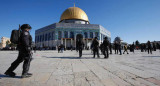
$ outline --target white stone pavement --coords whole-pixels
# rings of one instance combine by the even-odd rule
[[[22,79],[20,78],[22,70],[22,62],[15,71],[18,75],[14,78],[9,77],[5,75],[4,74],[4,73],[13,61],[17,58],[18,52],[16,51],[0,51],[0,86],[160,86],[160,51],[158,50],[159,51],[154,51],[153,54],[147,54],[147,52],[134,51],[136,52],[134,53],[130,52],[130,54],[119,55],[115,55],[115,54],[110,55],[109,59],[103,59],[104,56],[102,54],[100,59],[96,58],[91,58],[93,57],[91,53],[91,51],[83,51],[83,55],[81,59],[79,58],[78,57],[78,53],[76,51],[70,52],[72,51],[66,51],[63,53],[57,53],[57,51],[38,51],[34,53],[33,58],[34,58],[31,63],[30,72],[33,73],[33,76],[29,78]]]

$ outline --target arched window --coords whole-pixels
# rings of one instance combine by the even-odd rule
[[[90,38],[93,38],[93,32],[90,32]]]
[[[46,33],[45,35],[45,41],[49,40],[48,39],[48,37]]]
[[[86,31],[84,34],[85,38],[88,38],[88,35]]]
[[[65,37],[63,38],[68,38],[68,31],[65,31],[64,34]]]
[[[62,32],[60,31],[58,31],[58,40],[61,40],[62,36]]]
[[[44,33],[42,36],[42,41],[44,41]]]
[[[42,42],[42,35],[40,35],[40,42]]]
[[[101,34],[101,39],[103,42],[103,34]]]
[[[35,36],[35,43],[37,43],[37,36]]]
[[[71,31],[70,34],[70,38],[73,38],[74,40],[74,32]]]
[[[37,41],[38,43],[39,41],[39,35]]]
[[[48,41],[52,40],[51,39],[51,33],[48,33]]]
[[[99,33],[97,32],[95,32],[95,37],[98,37],[99,39]]]
[[[52,33],[52,40],[56,40],[55,39],[54,37],[56,36],[54,36],[55,34],[54,30]]]

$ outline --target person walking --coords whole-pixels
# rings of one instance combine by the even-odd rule
[[[118,54],[118,42],[116,41],[114,42],[115,50],[115,54]]]
[[[128,55],[129,54],[128,51],[127,44],[124,45],[124,51],[123,53],[124,55],[126,51]]]
[[[84,45],[83,39],[79,39],[78,41],[77,39],[77,43],[79,52],[79,57],[82,57],[82,52]]]
[[[22,61],[23,63],[23,69],[21,78],[26,78],[32,76],[32,74],[30,73],[28,73],[30,67],[31,57],[31,50],[32,38],[29,32],[31,30],[31,26],[28,24],[23,24],[21,27],[22,32],[21,33],[19,39],[18,50],[19,48],[19,53],[17,58],[11,65],[5,73],[5,74],[10,76],[11,77],[15,77],[16,75],[17,74],[13,72],[18,66]]]
[[[133,41],[132,48],[132,52],[134,53],[135,46]]]
[[[152,53],[152,47],[150,41],[147,42],[148,50],[148,55],[150,51],[151,55]]]
[[[156,51],[156,44],[157,43],[153,42],[153,50]]]
[[[103,54],[104,48],[102,41],[100,45],[101,54]]]
[[[95,37],[92,43],[93,51],[93,56],[94,54],[93,58],[95,58],[95,54],[97,53],[97,57],[100,58],[99,53],[99,44],[98,39],[99,38]]]
[[[109,56],[109,42],[107,37],[105,37],[103,43],[104,48],[103,55],[104,53],[104,58],[108,58]]]
[[[122,55],[122,53],[121,49],[122,51],[121,46],[121,41],[119,41],[118,44],[118,49],[120,53],[119,55]]]
[[[112,54],[112,43],[110,41],[109,46],[110,54]]]

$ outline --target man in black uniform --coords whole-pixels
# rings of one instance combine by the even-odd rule
[[[92,43],[93,51],[94,54],[93,58],[95,58],[95,54],[97,53],[97,57],[100,58],[99,53],[99,43],[97,39],[97,37],[95,37]]]
[[[104,50],[104,55],[105,57],[103,58],[108,58],[109,56],[109,50],[108,52],[109,48],[109,42],[107,37],[105,37],[103,42]],[[106,55],[107,53],[107,57]]]
[[[82,49],[83,51],[84,44],[82,39],[78,39],[77,43],[79,52],[79,57],[82,57]]]
[[[118,42],[116,41],[114,42],[115,50],[115,54],[118,54]]]
[[[109,46],[110,54],[112,54],[112,43],[110,41]]]
[[[134,53],[135,46],[133,41],[132,48],[132,52]]]
[[[152,53],[152,47],[150,41],[147,42],[148,50],[148,55],[150,51],[151,55]]]
[[[29,73],[28,73],[30,65],[31,57],[31,50],[32,38],[29,32],[29,31],[31,28],[32,27],[28,24],[23,24],[21,27],[22,32],[21,33],[19,40],[18,49],[19,49],[19,53],[17,59],[13,62],[9,68],[5,73],[5,74],[10,76],[13,77],[16,75],[13,71],[17,68],[20,63],[24,61],[23,66],[22,76],[20,77],[24,78],[29,77],[33,74]]]

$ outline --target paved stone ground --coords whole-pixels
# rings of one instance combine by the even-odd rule
[[[66,51],[63,53],[57,53],[57,51],[37,51],[33,56],[34,59],[31,63],[30,72],[33,73],[33,76],[29,78],[23,79],[20,78],[22,70],[22,64],[20,64],[18,68],[14,71],[18,74],[15,78],[13,78],[3,75],[6,70],[10,65],[17,57],[17,51],[0,51],[0,86],[160,86],[160,51],[158,50],[149,55],[145,52],[135,51],[135,53],[126,54],[119,56],[121,55],[110,55],[109,59],[102,59],[103,55],[102,54],[100,59],[94,58],[93,59],[90,51],[83,51],[83,55],[82,59],[78,58],[78,54],[76,51],[70,52],[72,51]]]

